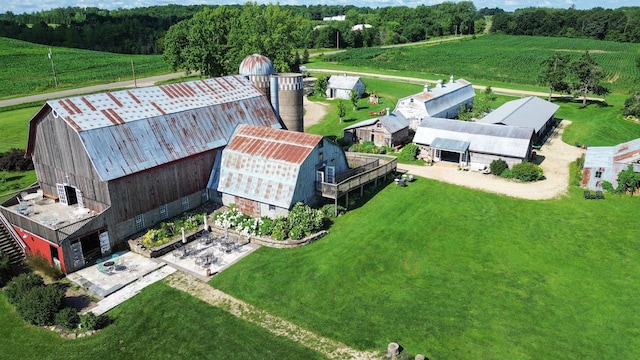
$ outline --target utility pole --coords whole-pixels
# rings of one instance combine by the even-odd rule
[[[48,56],[51,61],[53,75],[54,79],[55,86],[57,89],[58,85],[57,78],[55,69],[53,57],[51,48],[49,48],[49,51]]]
[[[131,60],[132,72],[133,73],[134,87],[137,87],[137,83],[136,79],[134,63],[133,60]]]
[[[336,48],[339,49],[339,31],[337,31],[336,36],[337,45]]]

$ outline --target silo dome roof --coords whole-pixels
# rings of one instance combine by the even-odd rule
[[[271,75],[276,73],[275,69],[272,62],[266,57],[262,55],[257,54],[253,54],[246,57],[241,63],[239,67],[239,75]]]

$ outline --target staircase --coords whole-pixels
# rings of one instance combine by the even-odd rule
[[[25,253],[23,248],[21,248],[16,240],[14,240],[14,236],[18,236],[12,228],[8,228],[9,224],[4,216],[0,212],[0,251],[5,254],[9,256],[10,262],[13,266],[19,265],[23,263],[25,259]]]

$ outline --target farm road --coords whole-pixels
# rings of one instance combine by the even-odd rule
[[[423,84],[427,83],[436,84],[436,80],[412,77],[378,74],[374,73],[347,71],[324,69],[318,69],[310,68],[309,71],[313,73],[342,74],[352,75],[373,78],[395,80],[405,81],[411,83]],[[507,95],[520,96],[537,96],[547,100],[548,97],[548,92],[541,92],[521,90],[496,87],[490,86],[494,93]],[[473,85],[474,89],[483,91],[487,87],[478,85]],[[605,101],[601,98],[593,98],[589,97],[586,99],[593,101]],[[566,97],[566,95],[553,93],[553,97]]]
[[[134,80],[123,81],[86,87],[66,90],[29,96],[5,100],[0,101],[0,107],[15,105],[25,103],[41,101],[46,101],[52,99],[62,98],[77,95],[116,89],[151,86],[158,82],[178,78],[185,76],[184,72],[179,73],[175,73],[151,77],[137,79],[134,83]]]

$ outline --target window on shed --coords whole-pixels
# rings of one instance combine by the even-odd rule
[[[275,205],[271,205],[270,203],[269,208],[270,211],[275,211],[276,208]]]
[[[190,202],[188,197],[183,197],[182,200],[182,205],[183,211],[188,211],[190,208]]]
[[[377,128],[381,128],[381,123],[378,122],[376,125]]]
[[[603,173],[606,170],[602,167],[598,169],[595,173],[595,178],[601,178]]]
[[[319,152],[318,159],[319,162],[322,162],[323,160],[323,152]]]
[[[145,225],[144,224],[144,215],[142,214],[135,216],[135,228],[136,230],[140,230],[144,229]]]

